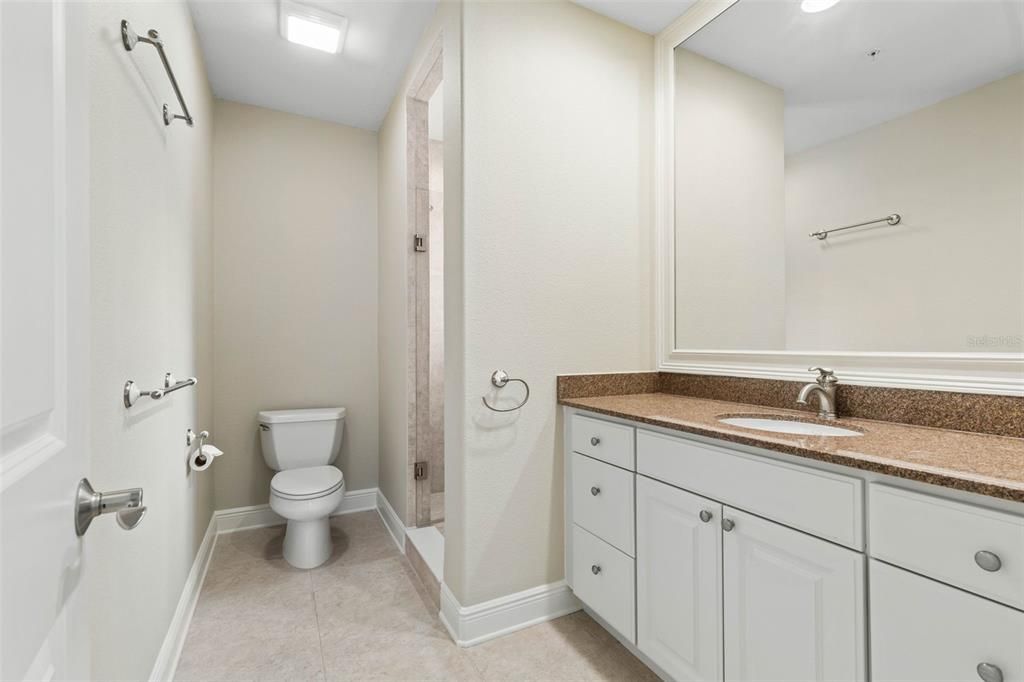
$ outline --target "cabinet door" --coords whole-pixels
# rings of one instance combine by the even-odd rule
[[[673,678],[679,680],[722,680],[721,627],[721,557],[720,504],[638,475],[636,482],[637,518],[636,540],[637,580],[637,647]]]
[[[723,533],[723,571],[725,675],[729,681],[865,680],[865,572],[863,555],[766,520],[726,507],[723,511]]]
[[[1024,613],[872,559],[871,564],[871,607],[872,679],[876,682],[954,682],[990,680],[1024,681]]]

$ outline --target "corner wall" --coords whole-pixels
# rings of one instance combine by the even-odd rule
[[[556,405],[555,376],[560,373],[648,369],[653,366],[652,273],[653,38],[568,2],[468,3],[463,8],[463,91],[464,205],[462,306],[446,310],[449,331],[463,334],[457,353],[448,342],[445,371],[465,371],[458,401],[446,405],[446,465],[448,469],[445,581],[463,607],[563,579],[563,472],[560,413]],[[489,394],[491,372],[500,368],[531,383],[531,401],[519,412],[499,415],[483,408],[479,397]],[[497,395],[504,401],[520,394],[512,386]],[[453,504],[452,469],[462,498]],[[451,203],[446,177],[446,207]]]
[[[188,8],[184,2],[124,3],[88,2],[87,56],[90,70],[91,396],[89,412],[91,451],[90,479],[99,491],[143,486],[148,512],[139,527],[126,533],[111,519],[95,523],[84,539],[86,590],[91,608],[92,680],[148,679],[214,506],[212,472],[196,475],[186,468],[185,429],[210,427],[212,419],[212,263],[211,177],[212,97]],[[160,116],[162,103],[178,107],[155,49],[141,44],[129,54],[120,43],[120,19],[128,19],[138,31],[158,28],[196,125],[192,129],[178,121],[167,127]],[[166,371],[199,377],[199,384],[157,402],[144,399],[128,411],[121,402],[121,386],[132,378],[145,390],[160,385]]]
[[[227,453],[215,463],[216,508],[223,509],[268,503],[272,472],[263,459],[256,417],[260,410],[339,406],[347,408],[342,444],[336,465],[344,472],[346,490],[377,488],[378,466],[377,283],[377,135],[370,131],[218,99],[214,106],[214,351],[217,361],[212,383],[214,407],[213,441]]]

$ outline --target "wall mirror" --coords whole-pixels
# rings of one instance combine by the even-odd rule
[[[829,360],[856,382],[1015,393],[1024,388],[1024,4],[1013,0],[743,0],[699,2],[658,37],[658,132],[659,326],[663,369],[783,377],[800,376],[808,363]]]

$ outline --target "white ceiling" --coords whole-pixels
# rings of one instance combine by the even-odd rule
[[[571,0],[576,4],[582,6],[646,33],[653,35],[659,33],[691,6],[696,0]]]
[[[686,48],[784,90],[785,97],[786,152],[791,153],[874,126],[1024,69],[1024,3],[1020,0],[844,0],[827,11],[810,15],[801,11],[797,0],[742,0],[683,44]],[[867,53],[880,50],[874,59]]]
[[[211,87],[217,97],[377,131],[409,63],[414,48],[434,11],[438,0],[403,0],[373,1],[315,0],[305,3],[348,17],[349,29],[345,46],[341,54],[330,54],[287,42],[279,33],[278,4],[275,0],[188,0],[203,51]]]

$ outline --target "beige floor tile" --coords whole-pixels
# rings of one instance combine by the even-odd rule
[[[296,570],[281,558],[284,526],[238,532],[219,537],[175,675],[177,680],[391,680],[402,682],[438,680],[653,681],[658,678],[582,611],[466,650],[455,646],[439,621],[436,607],[406,558],[400,553],[376,511],[334,517],[331,522],[334,551],[328,562],[314,570]]]
[[[557,680],[658,680],[655,676],[588,616],[581,611],[468,649],[468,655],[485,680],[532,680],[536,681]]]

